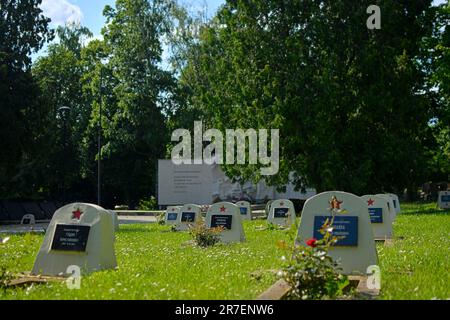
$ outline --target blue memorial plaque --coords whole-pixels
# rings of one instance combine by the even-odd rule
[[[358,246],[358,217],[354,216],[338,216],[334,218],[333,231],[333,235],[339,238],[339,239],[334,246]],[[332,219],[328,216],[315,216],[314,223],[314,238],[318,240],[322,240],[323,236],[319,231],[327,219]]]
[[[168,213],[168,217],[167,220],[170,221],[176,221],[178,216],[178,214],[176,213]]]
[[[369,208],[369,212],[371,221],[371,223],[383,223],[383,221],[382,208]]]
[[[441,202],[450,202],[450,195],[441,195]]]
[[[288,215],[289,208],[275,208],[274,211],[274,218],[287,218],[287,213]]]
[[[181,222],[194,222],[195,220],[195,213],[193,212],[183,212],[181,218]]]
[[[224,229],[231,230],[232,226],[232,218],[234,218],[230,215],[213,215],[211,218],[211,228],[223,227]]]
[[[245,207],[241,207],[239,208],[240,210],[241,215],[247,215],[247,208]]]

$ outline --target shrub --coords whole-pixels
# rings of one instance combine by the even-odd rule
[[[338,238],[332,235],[334,217],[325,222],[320,231],[323,236],[322,240],[310,239],[304,244],[295,244],[292,246],[287,246],[284,242],[279,245],[289,253],[289,258],[283,257],[284,264],[280,274],[283,279],[290,285],[291,289],[288,294],[287,299],[303,300],[332,299],[343,295],[343,289],[349,285],[348,277],[340,274],[340,267],[328,254],[329,248],[337,242]]]
[[[224,232],[224,227],[212,228],[207,228],[205,224],[201,221],[199,221],[191,227],[189,232],[193,237],[196,244],[201,247],[206,247],[213,246],[220,241],[220,233]]]
[[[0,266],[0,290],[6,290],[8,283],[13,279],[13,275],[8,271],[7,271],[6,267],[2,266]]]
[[[154,210],[158,209],[158,206],[156,198],[153,196],[152,196],[148,199],[141,199],[139,202],[138,206],[138,210]]]

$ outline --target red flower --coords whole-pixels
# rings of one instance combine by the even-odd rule
[[[313,238],[311,239],[310,239],[305,243],[309,246],[313,248],[317,247],[317,239]]]

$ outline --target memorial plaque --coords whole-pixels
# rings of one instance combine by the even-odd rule
[[[232,228],[232,218],[234,218],[230,215],[213,215],[211,218],[211,228],[222,227],[228,230],[231,230]]]
[[[450,195],[441,195],[441,202],[450,202]]]
[[[168,213],[168,215],[167,220],[170,221],[176,221],[178,217],[178,214],[176,213]]]
[[[241,207],[239,208],[240,210],[241,215],[247,215],[248,210],[247,209],[246,207]]]
[[[114,218],[111,213],[103,208],[93,204],[81,203],[74,203],[63,206],[56,211],[48,227],[40,249],[36,258],[31,274],[34,275],[42,275],[55,276],[66,275],[69,266],[80,266],[84,275],[92,272],[109,269],[114,270],[117,266],[114,247],[115,236],[114,225]]]
[[[368,266],[378,265],[377,251],[373,233],[374,228],[379,229],[387,223],[389,216],[387,209],[387,202],[383,199],[373,198],[373,196],[363,196],[364,198],[346,192],[338,191],[331,191],[322,193],[306,201],[302,213],[296,244],[307,247],[309,241],[313,238],[320,240],[324,238],[320,230],[326,220],[335,217],[333,227],[332,234],[337,237],[344,237],[329,249],[327,254],[336,262],[338,262],[341,269],[339,272],[348,275],[367,275]],[[383,224],[371,224],[368,208],[370,206],[377,208],[383,208]]]
[[[289,208],[275,208],[274,211],[274,218],[286,218],[288,214],[289,210]]]
[[[195,220],[195,213],[193,212],[183,212],[181,216],[181,222],[194,222]]]
[[[336,216],[334,220],[333,229],[333,236],[340,238],[333,246],[358,246],[358,216]],[[331,216],[314,216],[314,238],[318,240],[322,240],[323,236],[319,231],[326,221],[327,219],[331,219]]]
[[[68,251],[85,252],[90,230],[90,226],[76,225],[69,225],[57,224],[55,230],[51,248],[52,250],[63,251]]]
[[[219,234],[220,241],[224,243],[241,242],[245,241],[245,235],[243,226],[242,222],[243,216],[240,211],[238,206],[232,203],[226,202],[220,202],[210,206],[206,215],[205,222],[207,228],[223,228]]]
[[[369,208],[368,207],[371,221],[371,223],[383,223],[383,212],[382,208]]]
[[[31,219],[27,218],[23,219],[23,224],[25,225],[29,225],[31,223]]]

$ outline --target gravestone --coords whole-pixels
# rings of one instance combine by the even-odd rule
[[[399,198],[396,194],[389,194],[389,195],[391,198],[393,202],[394,208],[397,216],[400,212],[401,214],[401,207],[400,203]]]
[[[450,209],[450,191],[440,191],[438,197],[438,207],[441,209]]]
[[[393,233],[392,228],[392,224],[391,215],[388,208],[385,198],[373,195],[366,195],[361,197],[366,204],[368,208],[370,218],[372,226],[373,233],[375,240],[379,240],[392,239]]]
[[[324,237],[319,231],[326,219],[335,216],[333,235],[341,237],[335,245],[330,248],[329,253],[333,260],[340,262],[340,266],[343,274],[352,275],[366,275],[368,267],[378,264],[377,253],[370,219],[366,203],[358,196],[344,192],[334,191],[319,194],[307,200],[304,206],[300,225],[296,242],[300,245],[306,246],[307,241],[314,238],[318,240]]]
[[[377,194],[377,196],[384,198],[387,202],[388,207],[390,214],[392,222],[394,222],[396,219],[396,212],[393,199],[389,194]]]
[[[269,200],[266,204],[265,209],[265,213],[267,217],[269,216],[272,203],[273,203],[273,200]]]
[[[27,214],[23,216],[21,223],[23,225],[35,225],[36,222],[35,217],[33,214]]]
[[[169,206],[168,208],[167,206],[165,217],[165,224],[168,225],[176,225],[178,220],[178,218],[180,211],[180,207],[176,206]]]
[[[188,228],[198,222],[201,218],[201,207],[197,205],[193,204],[187,204],[189,205],[184,205],[180,210],[180,214],[178,215],[178,219],[176,225],[176,229],[179,231],[185,231],[190,229]]]
[[[56,211],[49,225],[41,247],[36,259],[32,272],[33,275],[45,275],[52,276],[65,275],[69,266],[78,266],[83,274],[106,269],[113,269],[117,266],[114,248],[114,236],[113,217],[108,211],[96,205],[80,203],[75,203],[64,206]]]
[[[246,201],[241,201],[236,203],[240,211],[242,220],[252,220],[252,213],[251,206],[250,202]]]
[[[276,200],[272,202],[270,208],[270,212],[268,218],[268,222],[276,225],[285,226],[289,226],[295,223],[296,216],[294,204],[289,200]]]
[[[113,219],[114,231],[119,231],[119,221],[117,212],[116,212],[112,210],[106,210],[112,215]]]
[[[231,203],[226,202],[222,202],[213,205],[209,207],[206,217],[206,224],[207,228],[223,227],[224,231],[220,234],[220,238],[222,242],[228,243],[233,242],[241,242],[245,241],[245,237],[240,210],[237,206]]]

